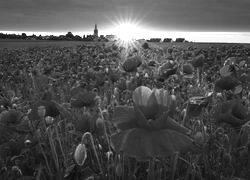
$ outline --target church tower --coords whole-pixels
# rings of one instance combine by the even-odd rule
[[[97,25],[95,23],[94,36],[98,37],[98,32]]]

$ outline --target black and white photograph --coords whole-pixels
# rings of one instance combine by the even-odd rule
[[[0,0],[0,180],[250,180],[250,0],[91,0]]]

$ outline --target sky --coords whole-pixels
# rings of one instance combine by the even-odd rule
[[[99,34],[116,34],[115,30],[115,26],[121,22],[128,21],[135,23],[138,28],[134,30],[140,32],[132,32],[141,38],[160,37],[172,37],[185,36],[184,38],[196,41],[211,41],[250,42],[250,0],[157,0],[0,0],[0,32],[25,32],[30,33],[34,32],[42,34],[65,34],[70,31],[76,34],[92,34],[95,22],[98,26]]]

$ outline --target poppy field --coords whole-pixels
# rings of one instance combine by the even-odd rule
[[[124,47],[117,42],[99,43],[88,43],[71,46],[30,47],[0,49],[0,180],[95,180],[125,180],[129,179],[140,180],[246,180],[250,178],[250,46],[242,44],[226,44],[165,43],[150,43],[143,41],[136,41],[133,45]]]

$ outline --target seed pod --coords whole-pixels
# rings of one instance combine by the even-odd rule
[[[74,159],[77,165],[82,166],[83,166],[84,163],[87,157],[87,151],[85,145],[86,144],[79,144],[76,148],[74,154]]]

